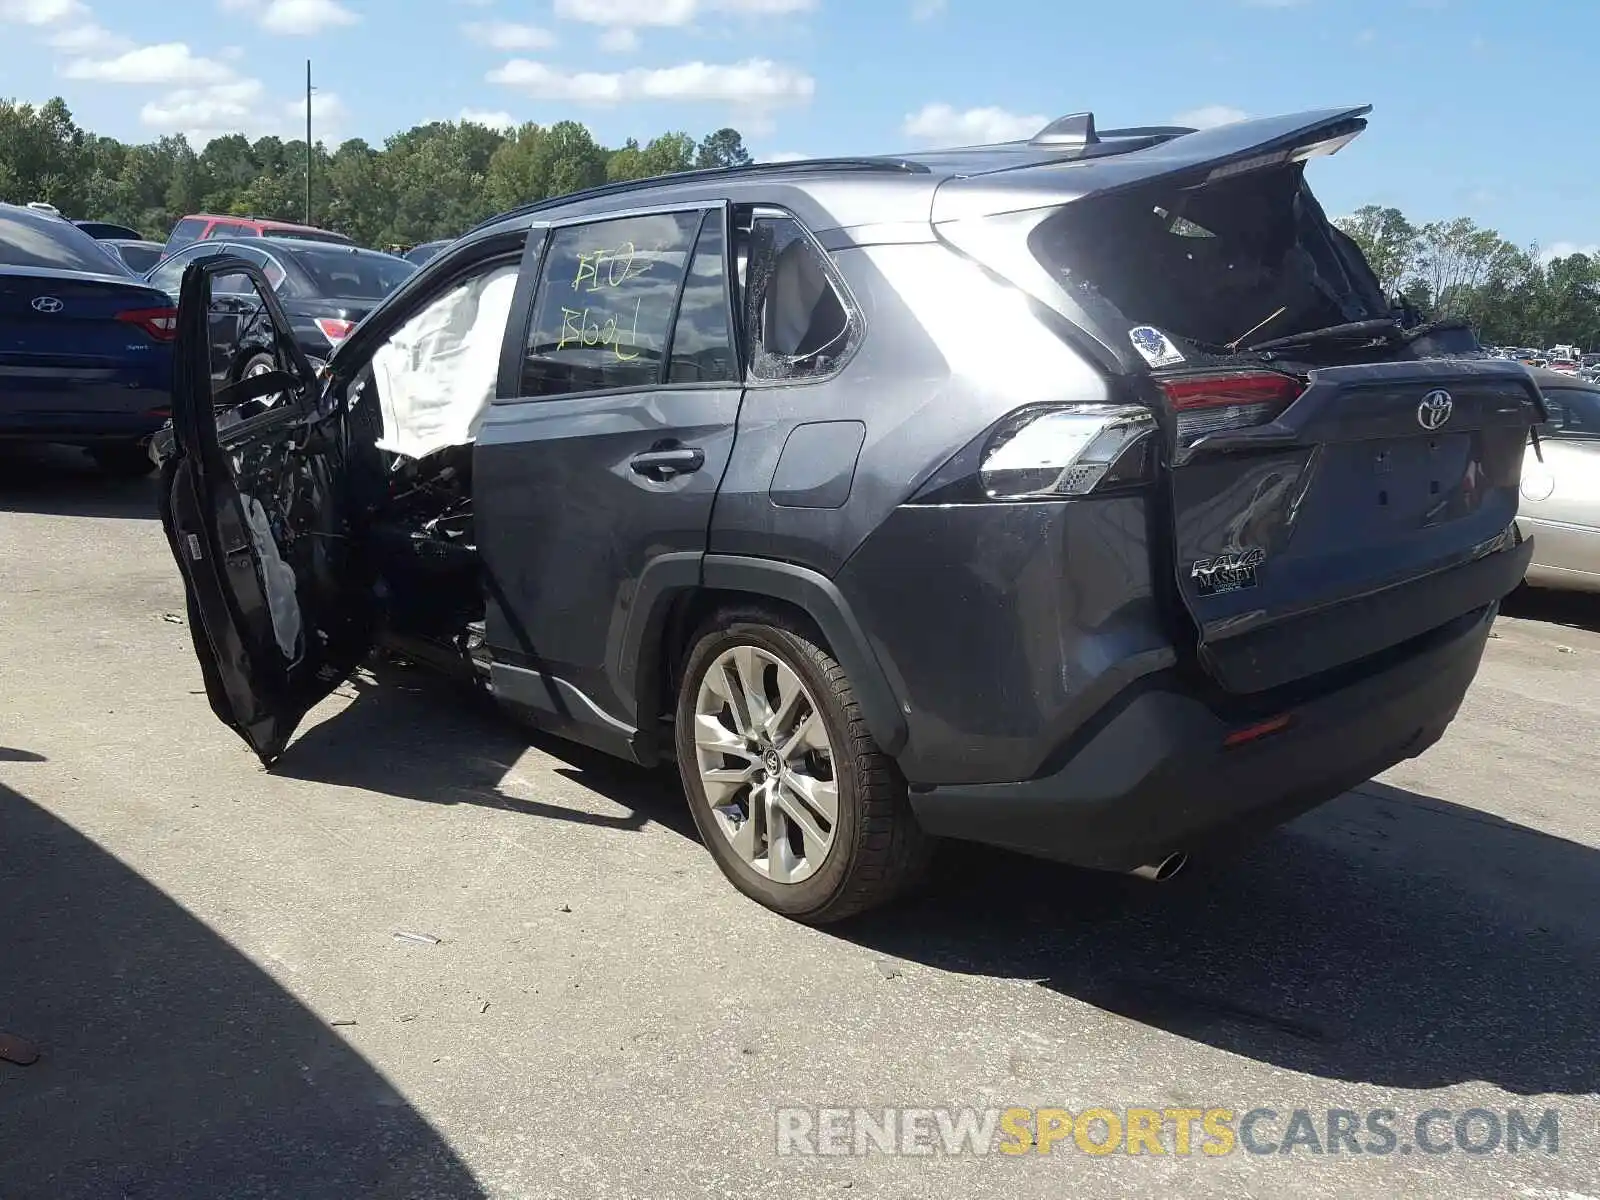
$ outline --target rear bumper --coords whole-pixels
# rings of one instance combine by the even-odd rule
[[[1498,605],[1491,604],[1423,637],[1397,663],[1289,708],[1293,722],[1283,730],[1229,749],[1223,739],[1240,725],[1227,722],[1195,697],[1150,682],[1115,709],[1115,714],[1054,774],[1017,783],[947,785],[914,791],[911,798],[918,819],[929,834],[982,842],[1087,867],[1123,871],[1252,827],[1272,827],[1328,800],[1437,742],[1454,716],[1477,670]]]
[[[148,438],[167,422],[165,412],[150,411],[170,404],[170,394],[149,391],[136,402],[146,406],[138,411],[71,411],[51,412],[7,410],[0,406],[0,440],[51,442],[72,445],[91,445],[103,442],[141,441]]]

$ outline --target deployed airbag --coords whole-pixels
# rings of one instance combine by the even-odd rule
[[[517,273],[517,265],[509,264],[461,282],[400,327],[374,355],[372,365],[384,430],[377,447],[398,454],[418,459],[448,447],[472,442],[492,396]]]

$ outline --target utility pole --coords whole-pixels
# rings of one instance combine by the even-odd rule
[[[312,138],[312,63],[309,58],[306,63],[306,124],[305,155],[305,224],[313,225],[312,212],[312,167],[313,161]]]

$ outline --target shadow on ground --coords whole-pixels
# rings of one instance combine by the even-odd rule
[[[1310,814],[1231,862],[1199,863],[1168,885],[1084,872],[975,847],[948,846],[927,896],[829,931],[879,952],[957,972],[1038,980],[1041,986],[1158,1029],[1308,1075],[1401,1088],[1429,1088],[1482,1079],[1519,1094],[1600,1092],[1600,1059],[1592,1046],[1600,1009],[1600,851],[1449,802],[1373,782]],[[461,699],[422,672],[394,672],[292,746],[275,771],[423,801],[485,804],[540,817],[639,829],[651,821],[693,838],[692,820],[671,772],[644,772],[551,739],[533,739],[565,764],[557,769],[630,810],[625,817],[606,818],[505,796],[500,782],[531,739],[521,728]]]
[[[0,511],[92,518],[159,519],[155,474],[133,479],[105,475],[80,449],[56,446],[10,445],[0,442]]]
[[[1522,585],[1502,602],[1503,616],[1551,623],[1600,632],[1600,594],[1527,587]]]
[[[1110,1012],[1259,1061],[1311,1075],[1396,1088],[1432,1088],[1481,1079],[1518,1094],[1600,1092],[1600,1061],[1592,1046],[1600,1016],[1600,852],[1472,809],[1374,782],[1289,825],[1236,862],[1199,865],[1165,886],[1080,873],[973,848],[958,850],[936,895],[922,905],[867,916],[844,934],[863,945],[952,971],[1023,978]]]
[[[553,819],[634,831],[654,822],[687,837],[697,836],[673,767],[650,772],[586,747],[528,730],[500,713],[488,696],[446,683],[428,671],[380,662],[344,686],[356,697],[340,712],[301,734],[272,768],[275,774],[431,803],[479,805],[519,813],[532,818]],[[629,811],[622,814],[599,814],[511,795],[504,782],[530,745],[560,761],[555,772]]]
[[[147,881],[15,791],[0,786],[0,1029],[34,1042],[42,1056],[28,1068],[0,1062],[0,1196],[140,1200],[258,1196],[345,1200],[350,1197],[478,1198],[483,1192],[440,1136],[363,1058],[259,969]]]

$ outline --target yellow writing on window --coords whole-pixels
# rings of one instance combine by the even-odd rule
[[[640,355],[637,340],[637,326],[642,300],[637,300],[630,325],[624,326],[616,315],[608,316],[603,320],[591,315],[592,310],[588,308],[580,309],[562,308],[562,327],[556,350],[560,351],[571,346],[579,346],[587,348],[608,347],[618,361],[626,362],[636,360]]]
[[[592,292],[619,287],[629,279],[644,274],[650,267],[650,261],[638,259],[635,245],[630,240],[611,248],[580,254],[571,289]]]

